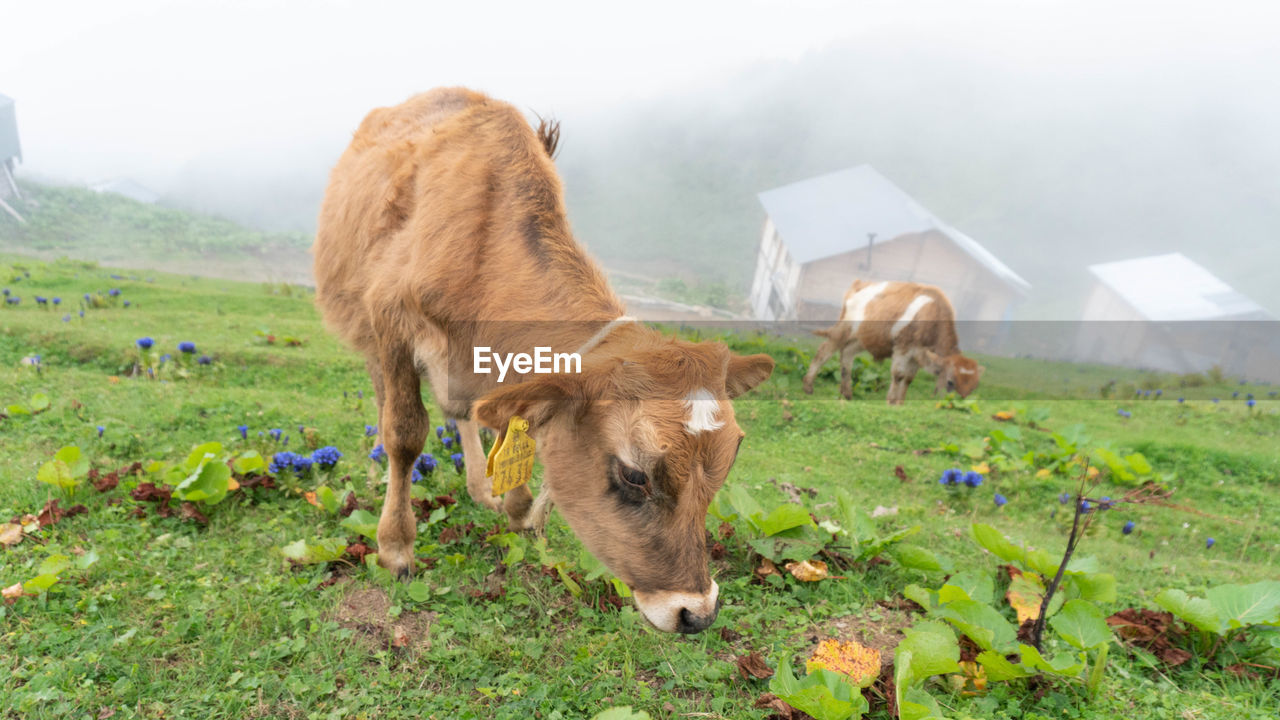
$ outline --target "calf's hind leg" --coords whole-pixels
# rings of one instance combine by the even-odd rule
[[[814,381],[823,364],[836,352],[840,344],[836,339],[828,337],[819,347],[803,379],[802,388],[806,394],[812,394],[813,390]]]
[[[919,365],[915,358],[909,353],[894,352],[891,363],[891,384],[888,394],[887,402],[891,405],[901,405],[904,401],[908,389],[917,372]]]
[[[390,470],[388,484],[377,531],[378,563],[401,579],[408,578],[413,569],[416,521],[410,501],[410,480],[413,467],[425,444],[429,423],[429,419],[420,394],[420,379],[407,346],[397,345],[380,348],[379,359],[384,390],[379,430],[389,461]]]

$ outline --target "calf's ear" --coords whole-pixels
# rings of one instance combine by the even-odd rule
[[[732,399],[752,389],[769,378],[775,366],[774,360],[766,353],[747,356],[731,355],[728,362],[726,377],[726,393]]]
[[[580,402],[580,395],[571,378],[557,376],[549,378],[538,378],[492,391],[474,404],[472,412],[474,418],[483,425],[499,433],[504,433],[512,416],[518,416],[528,421],[531,433],[558,414],[565,412],[576,412]]]

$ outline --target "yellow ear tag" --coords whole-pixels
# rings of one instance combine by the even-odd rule
[[[528,422],[518,416],[513,416],[510,420],[506,433],[500,436],[488,454],[486,466],[486,477],[492,478],[492,495],[496,497],[529,482],[532,476],[536,447],[534,439],[527,434]]]

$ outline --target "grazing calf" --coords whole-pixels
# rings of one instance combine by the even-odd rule
[[[943,292],[935,286],[904,282],[877,282],[856,280],[847,292],[839,320],[829,328],[814,333],[826,338],[819,348],[804,378],[803,388],[806,393],[812,394],[814,379],[823,363],[836,351],[840,351],[841,369],[840,393],[847,399],[852,398],[851,369],[853,359],[860,351],[867,350],[877,362],[891,357],[892,382],[886,399],[890,405],[901,404],[917,371],[922,367],[936,376],[935,392],[954,390],[963,398],[975,390],[984,368],[960,353],[956,334],[954,310]]]
[[[388,488],[377,532],[379,563],[402,578],[413,570],[416,522],[409,500],[410,477],[430,426],[419,390],[424,377],[444,412],[459,419],[469,495],[477,502],[506,514],[513,529],[539,528],[553,502],[586,547],[631,588],[643,616],[663,631],[696,632],[712,624],[718,608],[718,587],[709,576],[705,548],[705,518],[710,499],[725,480],[743,437],[729,400],[766,380],[775,365],[767,355],[735,356],[722,344],[672,340],[627,318],[600,270],[571,234],[553,158],[559,127],[543,124],[536,132],[513,106],[465,89],[451,87],[421,94],[396,107],[376,109],[366,117],[331,173],[314,247],[318,305],[328,326],[364,355],[377,398],[379,435],[389,458]],[[537,503],[526,484],[495,498],[476,423],[504,432],[515,415],[527,421],[545,471]],[[508,374],[478,371],[482,347],[490,358],[532,353],[539,347],[580,356],[579,372]]]

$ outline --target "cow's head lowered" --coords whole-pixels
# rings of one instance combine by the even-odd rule
[[[943,357],[927,351],[927,369],[936,376],[935,392],[947,392],[954,391],[964,398],[973,392],[977,387],[985,368],[972,359],[958,353]]]
[[[633,590],[638,608],[650,623],[662,631],[692,633],[709,627],[718,612],[718,586],[709,576],[705,543],[705,516],[714,493],[722,486],[735,459],[744,434],[735,421],[731,399],[767,380],[775,364],[768,355],[735,356],[722,344],[665,340],[585,363],[581,374],[534,376],[520,384],[490,393],[474,407],[475,418],[490,428],[504,430],[512,414],[525,418],[539,444],[544,470],[543,493],[550,492],[563,517],[588,549]]]

